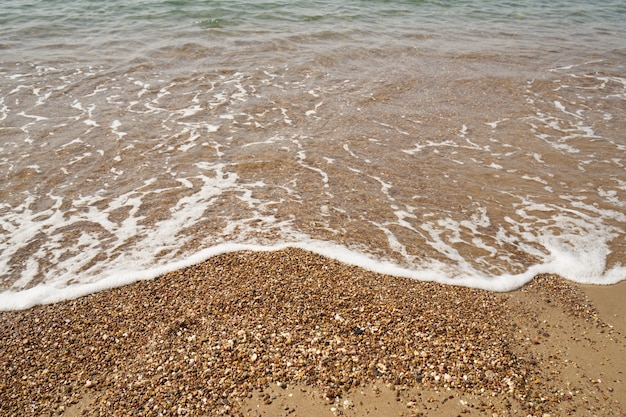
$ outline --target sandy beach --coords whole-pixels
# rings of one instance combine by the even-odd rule
[[[626,334],[624,301],[626,282],[608,287],[574,285],[555,276],[537,276],[532,283],[514,292],[502,294],[380,275],[294,248],[270,253],[240,252],[218,256],[198,265],[154,279],[65,302],[0,314],[0,415],[9,416],[145,415],[324,416],[623,416],[626,412]]]

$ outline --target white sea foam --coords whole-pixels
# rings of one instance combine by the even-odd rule
[[[438,262],[432,262],[432,267],[424,269],[409,269],[390,262],[382,261],[365,253],[329,242],[307,239],[269,246],[231,242],[216,245],[201,251],[183,260],[169,263],[153,268],[132,268],[133,260],[129,260],[125,268],[121,268],[94,282],[82,282],[65,285],[44,283],[23,291],[10,290],[0,294],[0,309],[7,310],[28,308],[35,305],[55,302],[78,297],[91,293],[128,284],[136,281],[150,279],[168,272],[203,261],[217,255],[240,250],[271,251],[291,247],[301,248],[334,259],[380,273],[448,284],[467,286],[496,291],[507,291],[517,288],[527,282],[538,273],[559,273],[581,282],[597,282],[600,276],[605,284],[621,281],[626,273],[626,267],[616,266],[606,271],[604,260],[609,250],[603,243],[605,231],[600,228],[590,229],[588,224],[579,223],[578,227],[586,229],[564,235],[553,235],[548,227],[534,239],[550,251],[543,261],[520,274],[503,274],[499,276],[488,276],[465,264],[463,259],[439,238],[440,232],[436,231],[440,226],[457,234],[459,227],[452,223],[439,221],[437,226],[425,224],[422,228],[430,234],[433,245],[440,245],[441,250],[464,265],[463,276],[451,278]],[[487,225],[488,219],[483,211],[475,222],[466,222],[462,226],[470,228],[476,233],[476,225]],[[526,216],[528,210],[551,211],[550,207],[531,205],[520,211]],[[181,216],[195,216],[193,207],[189,207]],[[492,250],[476,237],[472,243]],[[554,221],[571,222],[571,218],[556,216]],[[136,208],[140,202],[125,200],[123,205],[134,204]],[[129,233],[137,230],[135,225],[126,228]],[[407,213],[399,213],[398,218],[405,218]],[[177,227],[172,227],[171,234],[176,232]],[[90,238],[84,234],[85,244]],[[32,275],[35,268],[28,268]],[[23,280],[30,278],[27,273]],[[121,202],[111,206],[121,206]],[[102,217],[100,221],[107,222]],[[458,234],[456,240],[461,240]]]
[[[30,118],[31,118],[38,122],[40,121],[47,120],[48,120],[48,117],[36,115],[27,114],[23,111],[17,114],[23,117]]]

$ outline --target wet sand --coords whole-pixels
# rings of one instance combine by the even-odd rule
[[[290,249],[271,253],[241,252],[214,257],[206,262],[147,281],[61,303],[21,311],[0,313],[0,414],[9,416],[142,415],[331,416],[517,415],[522,416],[623,416],[626,412],[624,302],[626,284],[604,287],[576,286],[555,276],[540,276],[519,291],[501,294],[380,275],[299,250]]]

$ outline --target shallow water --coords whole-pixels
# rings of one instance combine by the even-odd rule
[[[626,156],[626,7],[620,2],[571,2],[566,6],[531,0],[518,2],[374,1],[317,2],[181,1],[71,2],[9,1],[0,19],[0,254],[0,309],[10,309],[50,302],[149,277],[220,252],[245,248],[265,250],[286,245],[298,246],[382,272],[496,290],[514,289],[540,272],[556,272],[574,281],[603,284],[625,280]]]

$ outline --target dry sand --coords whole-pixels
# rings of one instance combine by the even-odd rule
[[[19,312],[0,312],[0,416],[110,415],[361,416],[626,416],[626,339],[624,299],[626,283],[608,287],[576,286],[555,276],[540,276],[517,292],[498,294],[380,275],[295,249],[266,253],[241,252],[215,257],[201,264],[155,279],[69,301]]]

